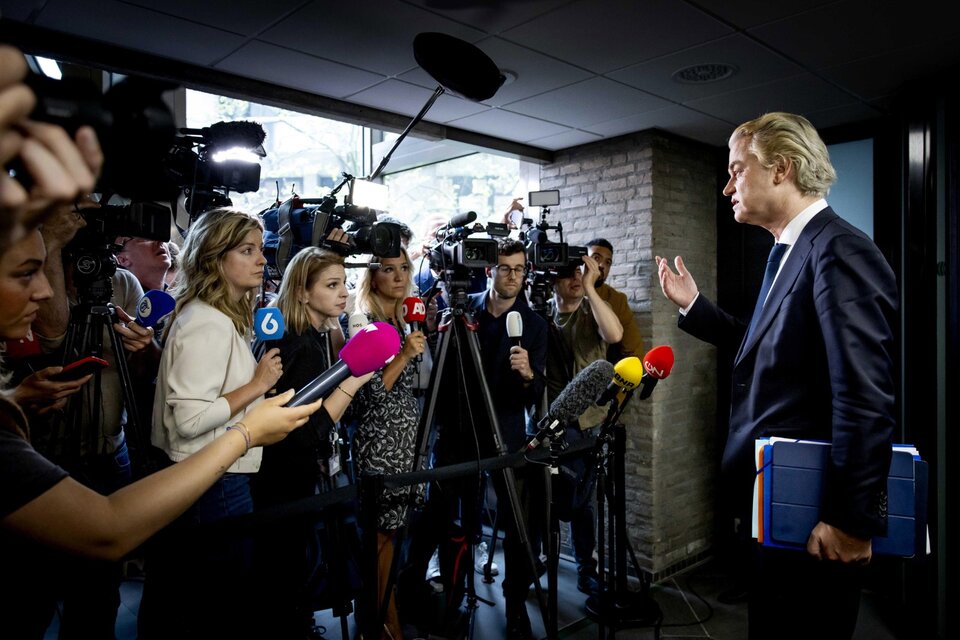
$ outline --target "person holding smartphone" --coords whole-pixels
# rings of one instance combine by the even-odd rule
[[[5,582],[12,587],[0,601],[0,617],[5,638],[42,639],[58,603],[49,577],[66,556],[82,556],[117,561],[185,511],[221,477],[227,468],[251,449],[278,441],[303,423],[321,406],[321,401],[293,409],[282,407],[293,395],[293,390],[262,403],[244,416],[243,421],[218,436],[185,460],[105,496],[74,481],[64,470],[43,457],[30,444],[30,425],[18,404],[6,394],[0,394],[0,518],[0,560]],[[0,254],[0,339],[23,339],[37,314],[38,303],[52,294],[42,268],[46,252],[39,232],[30,231]]]

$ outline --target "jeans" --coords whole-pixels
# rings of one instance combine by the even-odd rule
[[[253,512],[248,474],[226,473],[179,519],[153,540],[147,552],[146,576],[138,621],[138,635],[139,639],[160,638],[193,638],[242,637],[248,620],[237,609],[237,594],[247,593],[252,565],[252,541],[248,536],[232,534],[229,530],[214,537],[204,533],[204,526],[226,518]]]

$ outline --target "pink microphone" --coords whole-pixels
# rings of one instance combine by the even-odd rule
[[[359,377],[380,369],[390,362],[401,349],[399,334],[389,323],[375,322],[365,326],[345,344],[339,353],[339,361],[300,389],[286,406],[293,407],[311,403],[318,398],[325,398],[342,382],[351,376]]]

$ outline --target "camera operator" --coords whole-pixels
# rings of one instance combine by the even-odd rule
[[[61,127],[31,121],[28,117],[36,101],[34,94],[22,81],[28,71],[23,55],[16,49],[0,44],[0,160],[5,170],[0,172],[0,250],[4,250],[31,229],[36,228],[59,204],[72,202],[81,195],[93,191],[96,175],[103,160],[103,155],[93,129],[85,126],[78,129],[73,141]],[[7,165],[15,160],[20,161],[26,174],[19,180],[32,182],[29,191],[6,171]]]
[[[555,296],[548,302],[547,315],[552,320],[549,332],[549,348],[546,367],[548,399],[551,404],[559,393],[584,367],[597,360],[605,359],[608,347],[619,342],[623,335],[623,328],[613,310],[599,295],[595,285],[600,277],[600,269],[595,258],[583,255],[581,267],[569,266],[559,271],[553,286]],[[578,589],[589,595],[596,594],[599,587],[594,554],[596,543],[592,491],[595,481],[594,466],[590,460],[581,457],[572,461],[569,466],[577,478],[573,485],[567,487],[572,495],[563,497],[570,509],[561,519],[570,520],[570,531],[578,573]],[[566,424],[565,437],[568,443],[588,436],[591,429],[600,424],[605,416],[605,410],[593,404],[579,419]],[[567,478],[562,472],[560,478]]]
[[[644,356],[643,340],[628,301],[626,295],[607,284],[606,279],[613,265],[613,246],[609,241],[603,238],[596,238],[586,243],[588,255],[595,259],[601,274],[595,284],[595,288],[600,298],[612,308],[623,328],[623,337],[621,341],[613,345],[608,350],[607,359],[612,362],[616,362],[623,358],[634,356],[640,358]]]
[[[547,345],[547,323],[528,307],[523,292],[526,259],[524,245],[517,240],[504,238],[497,245],[497,264],[484,270],[492,280],[489,289],[468,297],[468,309],[475,314],[482,371],[487,383],[507,452],[519,451],[526,442],[526,409],[540,401],[545,383],[544,373]],[[402,612],[427,610],[415,599],[424,597],[427,565],[432,553],[439,547],[441,576],[449,607],[458,607],[463,594],[465,571],[474,571],[473,565],[454,562],[468,540],[475,543],[480,536],[483,479],[474,477],[431,483],[428,504],[416,521],[410,542],[410,561],[403,574],[404,592],[411,601],[403,603]],[[494,455],[492,425],[488,423],[479,393],[480,383],[471,366],[445,368],[436,412],[438,428],[434,465],[443,466]],[[525,547],[519,546],[503,475],[499,472],[493,474],[500,522],[504,524],[505,578],[503,584],[506,607],[506,637],[512,639],[533,637],[525,605],[531,578]],[[522,511],[519,515],[529,529],[531,517],[530,485],[540,477],[538,470],[533,478],[515,474]],[[521,315],[523,330],[520,346],[513,346],[507,330],[507,316],[513,310]],[[447,610],[447,622],[454,620],[454,610]],[[466,398],[475,392],[476,403],[466,402]],[[417,621],[422,628],[432,621],[423,619]],[[421,628],[422,633],[438,630]]]
[[[164,241],[132,236],[118,236],[115,240],[115,244],[121,248],[116,255],[118,265],[127,270],[136,277],[144,291],[155,290],[166,290],[166,275],[171,268],[173,261],[168,241]]]
[[[96,398],[93,385],[87,385],[73,401],[78,404],[68,412],[51,414],[44,424],[35,427],[39,434],[44,431],[48,441],[39,449],[46,457],[58,463],[80,482],[102,494],[108,494],[128,484],[133,479],[125,429],[128,415],[123,400],[124,396],[116,360],[124,355],[115,353],[109,340],[103,339],[103,354],[64,354],[68,360],[89,355],[101,355],[110,364],[101,374],[101,394]],[[66,636],[82,628],[86,637],[112,637],[118,607],[122,565],[118,562],[72,559],[64,564],[62,631]],[[52,297],[42,302],[35,324],[36,334],[44,351],[52,354],[62,347],[71,321],[71,309],[77,305],[78,294],[73,283],[73,263],[64,264],[62,256],[78,230],[86,226],[82,214],[71,205],[61,207],[40,227],[49,258],[43,270],[52,287]],[[128,322],[132,319],[122,309],[135,309],[142,292],[135,278],[127,271],[118,269],[112,278],[113,301],[121,322],[113,325],[127,352],[150,358],[155,368],[157,359],[147,348],[152,346],[153,331]],[[85,199],[85,207],[97,206]],[[92,418],[95,412],[100,419],[95,423]],[[100,326],[94,324],[95,330],[102,331]]]

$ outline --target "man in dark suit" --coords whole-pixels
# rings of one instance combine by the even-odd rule
[[[680,307],[679,328],[707,342],[740,344],[732,375],[730,429],[721,464],[726,490],[733,491],[745,522],[749,522],[755,470],[754,440],[764,436],[830,440],[832,446],[819,522],[810,533],[806,552],[757,547],[749,601],[749,638],[851,638],[856,625],[862,567],[872,556],[871,537],[886,533],[886,482],[894,423],[894,324],[899,304],[894,273],[872,241],[833,212],[824,199],[836,176],[824,144],[808,120],[792,114],[771,113],[739,126],[730,138],[729,180],[722,192],[730,198],[737,222],[758,225],[770,231],[776,242],[750,325],[725,313],[701,294],[679,255],[675,260],[676,274],[664,258],[656,257],[663,294]]]

